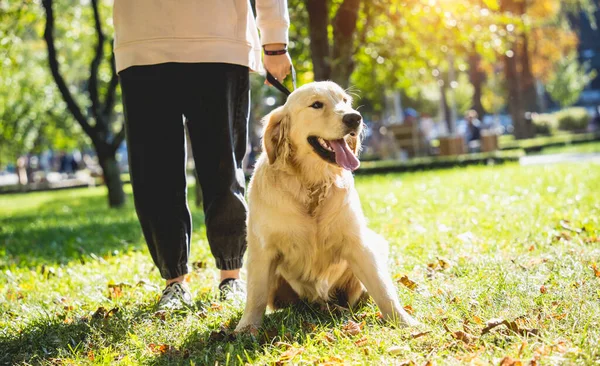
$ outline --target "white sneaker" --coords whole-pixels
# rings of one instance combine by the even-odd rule
[[[183,283],[177,282],[173,282],[164,289],[162,293],[161,297],[158,303],[158,308],[161,310],[175,310],[187,308],[190,308],[194,306],[191,294],[187,286]]]

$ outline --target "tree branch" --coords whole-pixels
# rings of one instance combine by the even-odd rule
[[[96,117],[96,127],[99,127],[99,125],[106,122],[103,116],[99,116],[100,110],[100,104],[98,92],[98,70],[103,57],[103,51],[105,39],[102,29],[102,27],[98,7],[97,0],[91,0],[91,4],[93,9],[95,28],[97,39],[97,44],[95,49],[95,53],[90,66],[90,75],[87,86],[92,105],[93,116]]]
[[[115,136],[111,144],[111,148],[114,154],[116,151],[124,140],[126,136],[125,135],[125,126],[123,125],[121,129]]]
[[[53,33],[54,29],[54,16],[52,7],[53,3],[52,0],[41,0],[46,12],[46,21],[44,35],[48,50],[48,57],[49,65],[52,75],[63,98],[67,105],[68,109],[87,135],[94,140],[95,136],[94,131],[81,111],[70,92],[59,70],[59,65],[57,59]]]
[[[110,42],[111,46],[111,77],[105,99],[104,103],[103,114],[104,118],[108,119],[113,110],[115,102],[116,90],[119,83],[117,71],[116,72],[115,58],[113,41]]]

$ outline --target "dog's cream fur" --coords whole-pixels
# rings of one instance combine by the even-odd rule
[[[406,325],[418,324],[401,306],[393,283],[387,269],[387,242],[367,227],[353,179],[352,173],[322,159],[307,141],[308,136],[317,136],[329,140],[345,138],[354,153],[358,154],[360,127],[351,136],[341,118],[348,113],[357,113],[351,106],[351,98],[337,84],[330,82],[315,82],[303,86],[290,95],[285,105],[276,109],[265,118],[266,124],[263,139],[263,152],[258,161],[249,187],[248,246],[247,268],[248,272],[248,298],[243,316],[236,329],[242,331],[260,326],[267,304],[275,309],[293,303],[300,298],[323,304],[335,299],[348,306],[354,305],[365,293],[365,288],[378,305],[385,318]],[[310,107],[316,101],[323,103],[323,108],[317,109]]]

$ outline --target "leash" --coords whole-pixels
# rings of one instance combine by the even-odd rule
[[[266,78],[269,83],[281,92],[287,96],[291,95],[291,91],[288,89],[270,73],[266,70]],[[291,71],[293,88],[295,91],[296,87],[296,73],[294,68],[292,64],[291,69]]]

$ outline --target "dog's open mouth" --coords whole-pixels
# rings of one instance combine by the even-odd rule
[[[309,144],[313,147],[314,151],[323,159],[329,163],[336,164],[347,170],[354,171],[361,165],[358,159],[352,151],[344,138],[333,140],[328,140],[315,136],[310,136],[308,139]]]

